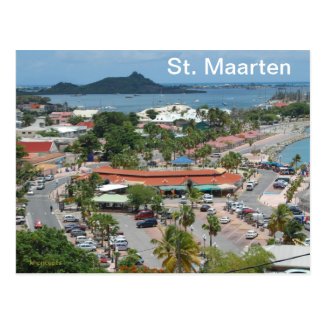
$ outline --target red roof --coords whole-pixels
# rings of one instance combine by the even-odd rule
[[[288,106],[289,105],[283,102],[278,102],[273,106],[278,107],[279,107],[279,108]]]
[[[189,178],[196,184],[200,185],[209,184],[233,184],[241,180],[241,175],[227,173],[219,174],[215,169],[195,170],[187,170],[165,171],[150,171],[128,170],[114,169],[110,167],[101,167],[93,171],[100,175],[104,179],[109,179],[112,183],[135,182],[143,182],[145,185],[152,186],[184,185]]]
[[[19,142],[16,144],[22,145],[27,153],[31,153],[50,152],[51,147],[53,142],[49,141],[46,141],[42,142]]]
[[[89,129],[94,127],[94,122],[90,121],[86,122],[80,122],[76,125],[79,126],[86,126],[88,130]]]

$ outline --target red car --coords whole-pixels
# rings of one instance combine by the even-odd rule
[[[43,226],[40,220],[36,220],[38,221],[35,221],[34,226],[35,229],[41,229]]]
[[[255,213],[256,211],[250,208],[246,208],[242,210],[242,213],[243,215],[251,213]]]
[[[134,219],[137,220],[142,220],[152,218],[154,217],[154,212],[151,210],[143,210],[139,211],[135,216]]]

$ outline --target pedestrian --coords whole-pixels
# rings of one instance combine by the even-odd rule
[[[50,206],[50,210],[52,213],[53,209],[52,205],[50,205]]]

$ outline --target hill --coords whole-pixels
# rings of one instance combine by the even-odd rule
[[[206,91],[188,89],[184,86],[166,87],[156,83],[140,74],[134,71],[129,77],[108,77],[96,82],[80,86],[69,83],[61,82],[49,88],[41,90],[32,94],[39,95],[48,95],[71,94],[114,94],[118,93],[123,94],[166,94],[189,93],[205,92]],[[22,94],[23,92],[17,90],[17,94]]]

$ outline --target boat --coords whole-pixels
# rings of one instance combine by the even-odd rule
[[[133,96],[125,96],[125,98],[133,98]]]

